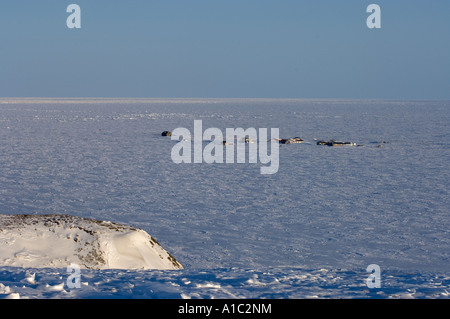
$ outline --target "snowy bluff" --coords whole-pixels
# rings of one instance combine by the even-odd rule
[[[73,263],[89,269],[183,269],[182,265],[153,238],[143,230],[111,222],[77,217],[69,215],[8,215],[0,214],[0,266],[29,267],[41,268],[48,267],[66,267]]]

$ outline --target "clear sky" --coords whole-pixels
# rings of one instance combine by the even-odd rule
[[[444,0],[272,0],[68,0],[0,0],[0,97],[177,97],[340,98],[419,99],[450,99],[450,0]],[[81,7],[81,29],[68,29],[66,7],[73,2]],[[381,29],[368,29],[366,7],[373,2],[381,7]]]

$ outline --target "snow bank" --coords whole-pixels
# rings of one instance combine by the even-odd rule
[[[144,230],[106,221],[101,221],[67,215],[0,215],[0,266],[29,267],[37,268],[54,267],[66,267],[72,264],[78,264],[81,268],[98,269],[183,269],[183,266],[154,239]]]
[[[365,284],[369,273],[364,269],[352,270],[325,268],[271,267],[259,268],[219,268],[203,269],[191,268],[178,271],[152,270],[101,270],[83,269],[80,273],[80,287],[71,288],[65,284],[71,274],[64,269],[52,268],[35,269],[31,268],[0,267],[0,298],[16,299],[102,299],[106,298],[119,299],[129,298],[136,299],[266,299],[405,299],[409,298],[422,299],[450,299],[450,277],[448,272],[408,272],[383,269],[380,288],[370,288]]]

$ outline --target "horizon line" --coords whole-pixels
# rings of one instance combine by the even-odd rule
[[[314,100],[337,101],[359,101],[363,100],[368,101],[450,101],[450,99],[442,98],[431,99],[429,98],[368,98],[346,98],[342,97],[338,98],[314,97],[0,97],[0,103],[5,104],[5,102],[16,102],[23,100],[28,102],[37,101],[41,102],[45,100],[50,101],[63,101],[67,102],[72,101],[86,101],[88,100],[101,102],[112,101],[157,101],[193,101],[197,100],[202,101],[213,101],[242,100],[277,101]]]

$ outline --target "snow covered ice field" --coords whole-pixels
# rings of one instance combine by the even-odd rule
[[[81,269],[81,288],[70,288],[65,284],[69,275],[65,268],[26,268],[7,265],[0,259],[0,296],[10,298],[450,298],[450,218],[449,213],[450,101],[438,101],[215,99],[48,99],[23,100],[1,99],[0,107],[0,214],[63,214],[114,222],[144,229],[184,266],[182,270]],[[281,138],[301,137],[306,143],[279,146],[279,171],[272,175],[260,175],[260,164],[174,164],[170,152],[176,141],[160,135],[162,131],[183,127],[193,130],[194,120],[203,120],[203,129],[215,127],[225,132],[225,128],[279,128]],[[381,288],[368,288],[366,267],[372,264],[380,265]],[[333,147],[316,145],[316,140],[331,139],[355,142],[362,147]]]

